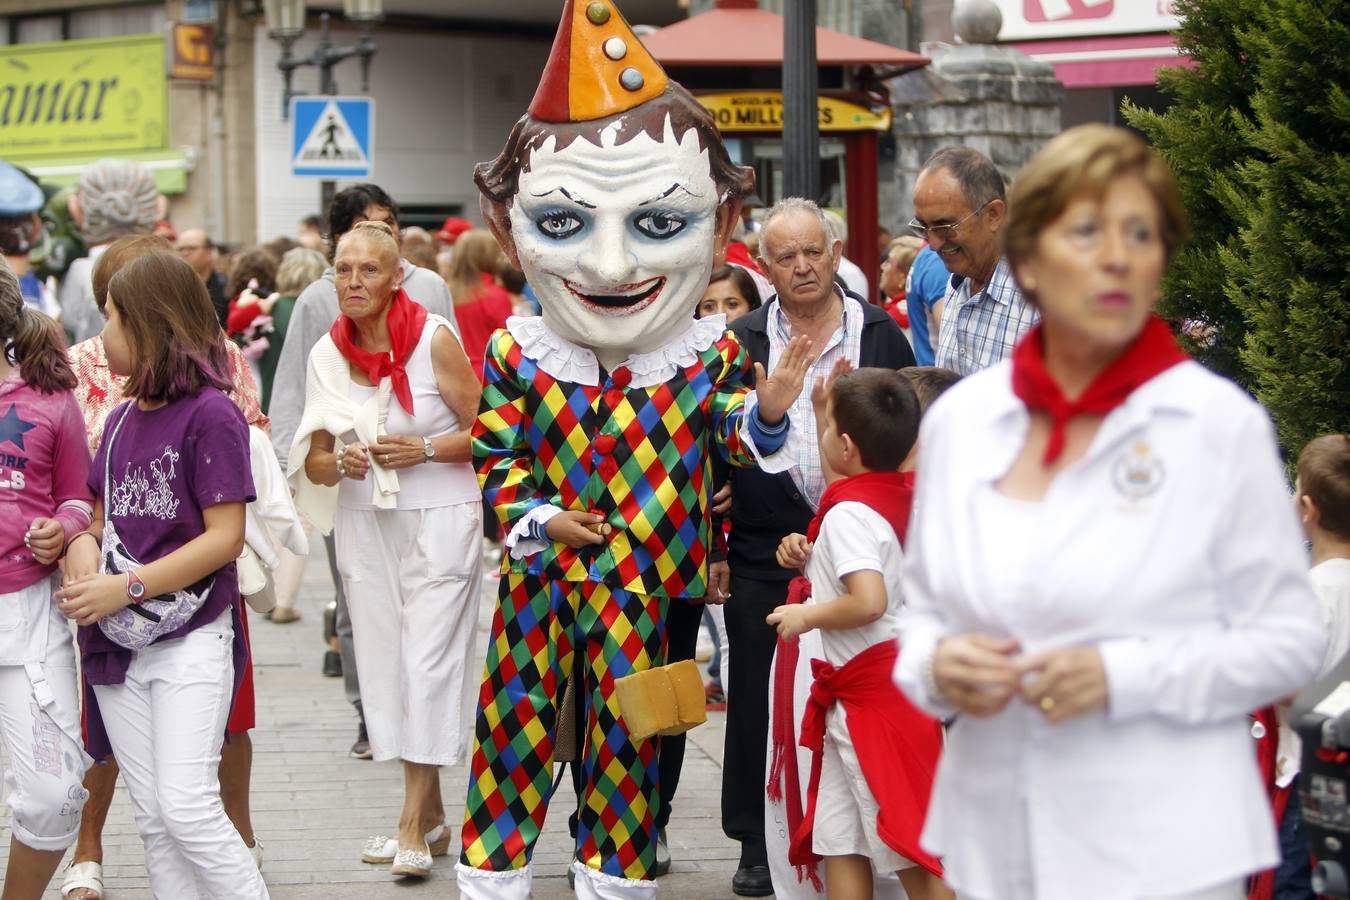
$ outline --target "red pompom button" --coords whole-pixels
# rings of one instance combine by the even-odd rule
[[[615,387],[622,388],[628,386],[632,379],[631,371],[625,367],[618,367],[610,373],[610,381]]]
[[[594,449],[602,455],[607,456],[613,452],[617,444],[617,440],[613,435],[603,434],[594,439]]]

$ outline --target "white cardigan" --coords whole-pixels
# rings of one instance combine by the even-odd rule
[[[313,434],[322,430],[333,435],[339,445],[358,441],[365,444],[374,443],[383,432],[392,390],[390,377],[382,379],[375,394],[359,406],[354,405],[350,396],[352,382],[350,365],[338,350],[329,335],[324,335],[314,346],[309,358],[304,411],[288,456],[288,477],[295,491],[297,509],[325,534],[331,533],[339,488],[313,484],[303,471]],[[396,472],[382,467],[372,457],[369,477],[374,479],[374,505],[381,509],[396,509],[399,480]],[[425,326],[433,329],[442,325],[457,333],[447,320],[431,313]]]
[[[922,423],[915,509],[909,535],[898,683],[917,704],[938,716],[952,713],[926,691],[925,677],[936,643],[942,636],[976,632],[1016,638],[1024,652],[1087,644],[1101,650],[1108,682],[1109,709],[1053,725],[1017,697],[996,717],[960,717],[949,731],[923,836],[924,848],[943,856],[949,882],[962,897],[991,900],[1017,896],[1008,881],[1030,873],[1038,900],[1126,900],[1200,890],[1279,862],[1272,815],[1257,772],[1247,718],[1249,711],[1296,691],[1316,674],[1325,642],[1296,519],[1267,415],[1238,388],[1188,361],[1146,383],[1106,417],[1085,456],[1058,474],[1040,505],[1038,532],[1009,535],[1024,552],[1029,589],[1018,591],[1006,570],[990,571],[987,548],[992,483],[1006,473],[1027,435],[1030,416],[1011,391],[1011,365],[1006,362],[965,379],[935,404]]]

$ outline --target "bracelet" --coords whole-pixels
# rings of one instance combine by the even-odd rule
[[[340,480],[348,478],[344,460],[345,448],[342,453],[335,454],[335,461],[336,467]]]

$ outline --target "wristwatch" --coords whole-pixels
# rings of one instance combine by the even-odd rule
[[[132,603],[140,603],[145,597],[146,589],[142,580],[136,572],[132,571],[127,571],[127,593]]]
[[[422,439],[425,458],[426,463],[434,461],[436,451],[430,438],[424,436]]]

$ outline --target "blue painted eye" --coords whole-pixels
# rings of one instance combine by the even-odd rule
[[[583,223],[579,217],[572,213],[564,211],[553,211],[545,214],[536,220],[536,226],[543,235],[554,240],[563,240],[575,234],[583,228]]]
[[[673,237],[685,228],[687,224],[683,217],[669,213],[651,212],[642,215],[634,221],[634,227],[645,236],[653,239],[664,240]]]

